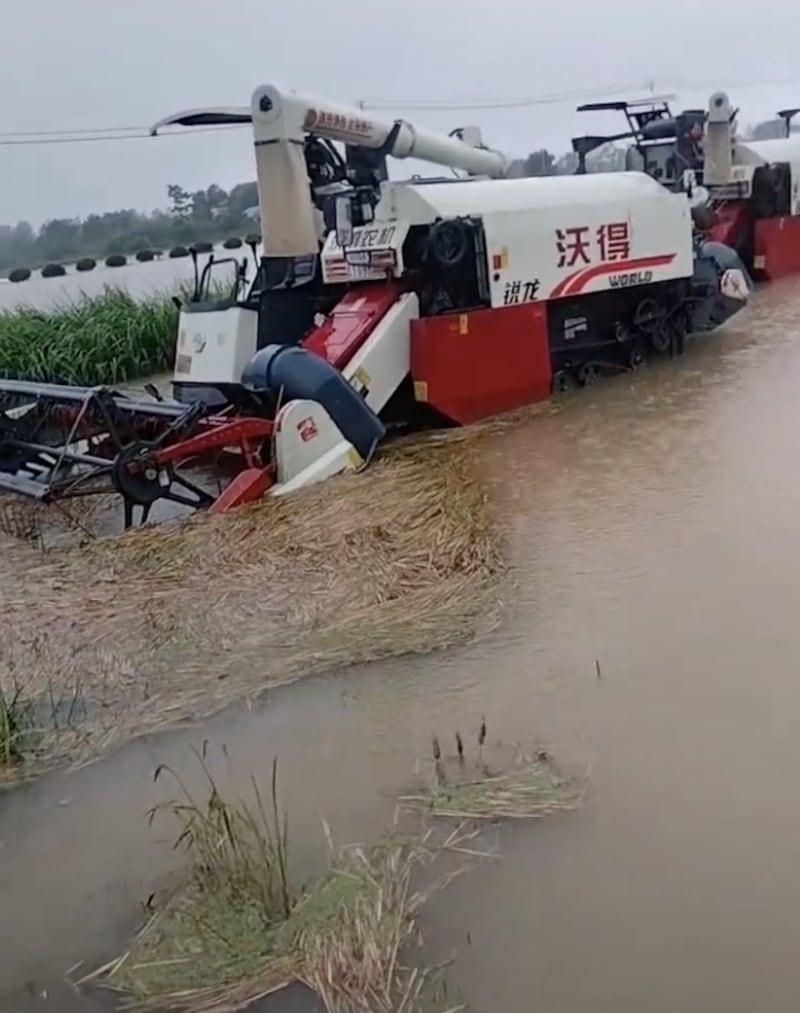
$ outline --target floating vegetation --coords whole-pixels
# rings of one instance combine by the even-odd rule
[[[503,761],[490,765],[485,761],[486,723],[483,719],[478,733],[476,753],[471,759],[467,756],[460,731],[455,733],[456,754],[443,759],[439,738],[434,735],[432,747],[433,762],[431,775],[417,792],[400,796],[397,800],[402,806],[435,817],[462,821],[471,820],[538,819],[558,811],[575,809],[582,800],[587,778],[577,779],[560,774],[548,751],[540,748],[531,756],[518,749]]]
[[[330,857],[330,871],[295,892],[288,877],[289,844],[286,818],[278,805],[277,763],[273,761],[270,799],[264,800],[253,780],[253,802],[224,800],[204,764],[209,790],[208,798],[200,803],[181,785],[181,798],[152,811],[166,810],[179,822],[178,843],[188,855],[188,877],[177,892],[146,924],[127,953],[80,982],[99,981],[128,995],[137,1006],[149,1009],[210,1013],[239,1010],[296,982],[313,989],[331,1013],[418,1013],[435,980],[431,972],[405,963],[419,936],[418,915],[427,896],[443,879],[421,892],[411,880],[416,870],[434,857],[424,835],[408,839],[392,833],[373,846],[334,847],[326,825]],[[161,767],[156,776],[171,772]]]

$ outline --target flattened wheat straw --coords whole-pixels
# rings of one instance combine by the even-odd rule
[[[0,685],[23,683],[27,694],[59,698],[80,691],[84,719],[42,742],[33,766],[85,761],[128,738],[206,716],[244,696],[328,668],[410,652],[426,652],[463,641],[496,618],[501,558],[482,489],[472,466],[473,441],[461,435],[402,444],[362,474],[341,477],[288,498],[270,499],[223,517],[201,516],[94,541],[81,548],[16,555],[11,570],[25,575],[0,583]]]

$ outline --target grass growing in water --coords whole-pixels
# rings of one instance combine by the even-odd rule
[[[25,780],[38,772],[42,763],[46,763],[51,752],[63,747],[64,742],[74,743],[84,737],[83,725],[86,717],[86,707],[80,683],[76,682],[67,692],[64,688],[57,689],[49,680],[41,693],[33,694],[27,685],[25,665],[17,665],[13,652],[4,658],[4,668],[0,673],[0,788]],[[48,664],[47,652],[42,650],[41,644],[34,642],[26,645],[34,655],[40,655],[44,664]]]
[[[24,754],[22,742],[25,734],[25,728],[29,724],[27,710],[20,703],[20,697],[17,692],[9,699],[0,686],[0,778],[4,772],[9,771],[22,762]]]
[[[24,306],[0,312],[0,376],[42,382],[70,383],[80,385],[118,384],[172,368],[177,327],[178,311],[169,294],[159,294],[136,300],[125,290],[109,286],[98,297],[83,295],[76,300],[58,304],[47,310]]]
[[[548,751],[540,748],[531,757],[518,749],[501,765],[492,770],[484,758],[487,723],[483,720],[477,738],[477,756],[468,761],[460,732],[455,733],[456,754],[452,757],[442,757],[438,736],[433,738],[433,774],[418,792],[401,796],[397,801],[404,807],[434,817],[458,820],[495,821],[506,819],[539,819],[558,811],[575,809],[583,798],[585,783],[559,773]]]
[[[431,974],[402,964],[402,953],[418,936],[416,918],[425,896],[412,890],[412,874],[427,854],[424,840],[410,841],[391,836],[371,847],[332,848],[329,873],[295,893],[289,884],[287,823],[277,803],[276,766],[273,762],[271,798],[266,804],[253,782],[254,803],[224,801],[206,769],[210,793],[207,801],[200,803],[182,786],[183,800],[162,806],[180,821],[178,844],[188,852],[191,874],[182,890],[148,922],[126,955],[92,975],[129,994],[135,1006],[202,1013],[240,1009],[297,981],[313,989],[331,1013],[413,1013],[430,994]]]

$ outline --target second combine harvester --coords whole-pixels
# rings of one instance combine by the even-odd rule
[[[648,356],[682,353],[686,336],[713,330],[746,304],[750,285],[741,261],[728,246],[697,240],[689,200],[641,172],[506,180],[507,159],[482,145],[478,131],[469,127],[441,137],[401,121],[382,123],[360,109],[284,93],[267,84],[255,90],[250,108],[194,110],[169,117],[155,127],[251,123],[254,134],[263,246],[254,283],[244,286],[241,265],[229,299],[219,302],[202,282],[180,311],[172,402],[134,401],[114,393],[4,381],[0,392],[0,488],[45,500],[115,490],[123,496],[127,526],[139,505],[143,520],[159,498],[222,512],[266,493],[290,492],[365,463],[392,426],[462,425],[546,398],[572,381],[588,383],[601,373],[633,369]],[[242,468],[220,495],[211,495],[188,480],[186,464],[229,448],[239,448]],[[462,177],[394,182],[388,178],[387,158],[411,157],[462,172]]]
[[[736,128],[737,111],[724,91],[712,93],[707,109],[687,109],[673,115],[667,100],[670,96],[628,102],[622,101],[592,103],[579,107],[578,111],[615,111],[625,114],[629,130],[610,136],[590,135],[573,139],[573,147],[579,158],[579,171],[585,171],[587,154],[606,143],[632,139],[625,161],[627,169],[646,172],[669,189],[690,192],[696,207],[704,207],[702,223],[706,237],[734,248],[756,281],[771,281],[800,273],[800,135],[792,130],[792,122],[800,109],[792,108],[778,111],[775,124],[781,123],[785,136],[754,140],[740,137]]]

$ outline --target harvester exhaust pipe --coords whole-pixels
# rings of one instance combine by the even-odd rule
[[[387,432],[384,424],[340,372],[324,359],[299,346],[271,344],[259,350],[244,369],[241,383],[256,391],[282,392],[284,402],[295,400],[315,401],[325,409],[342,434],[366,461]]]
[[[728,95],[723,91],[713,93],[709,101],[704,150],[704,163],[703,180],[705,186],[723,186],[731,182],[733,158],[733,125],[734,113]]]

